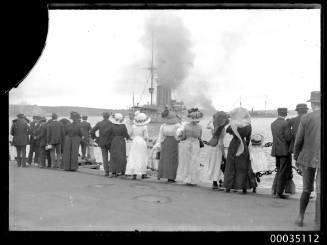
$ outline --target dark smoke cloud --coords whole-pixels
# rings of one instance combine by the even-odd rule
[[[194,59],[194,55],[191,51],[191,35],[179,17],[166,13],[156,13],[149,18],[146,23],[146,32],[143,41],[146,48],[151,53],[151,39],[153,34],[154,54],[154,60],[158,77],[157,82],[173,90],[179,87],[183,83],[189,72],[189,70]]]

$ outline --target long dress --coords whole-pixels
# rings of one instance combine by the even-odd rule
[[[125,124],[113,124],[109,129],[108,127],[107,133],[112,136],[112,140],[110,150],[110,155],[109,172],[114,173],[125,173],[126,165],[127,161],[126,156],[126,143],[125,139],[129,139],[130,138],[127,131]]]
[[[160,128],[158,137],[157,144],[160,144],[160,157],[158,171],[158,179],[163,178],[169,179],[171,180],[175,180],[177,171],[178,163],[178,142],[176,139],[176,130],[180,127],[180,123],[172,124],[168,124],[164,123]]]
[[[208,154],[209,158],[208,166],[207,171],[207,176],[208,180],[212,182],[215,181],[219,181],[221,178],[223,174],[221,168],[223,154],[224,148],[224,139],[226,132],[225,128],[224,128],[221,133],[218,140],[218,144],[215,146],[210,146]],[[213,124],[210,128],[213,133]]]
[[[76,171],[78,168],[78,159],[79,147],[83,134],[82,129],[79,122],[73,122],[73,123],[66,126],[65,131],[65,141],[64,145],[62,161],[63,161],[64,170],[69,171]]]
[[[239,134],[242,139],[244,145],[244,149],[243,153],[236,157],[237,150],[240,144],[240,140],[237,137],[232,130],[230,126],[226,129],[226,132],[232,134],[233,138],[230,143],[228,151],[227,158],[224,175],[224,182],[223,186],[227,189],[249,189],[257,187],[257,185],[254,174],[252,169],[251,164],[248,146],[250,139],[252,129],[250,125],[238,129]]]
[[[200,125],[196,124],[189,123],[184,126],[183,133],[183,137],[186,140],[181,141],[179,145],[179,163],[178,167],[176,180],[184,183],[191,184],[198,184],[201,171],[200,166],[200,151],[199,138],[201,138],[202,133],[202,129]]]
[[[133,139],[130,149],[127,162],[125,174],[128,175],[141,175],[146,174],[147,168],[148,159],[147,144],[145,140],[149,137],[148,136],[147,126],[139,126],[133,125],[132,128],[131,136]]]
[[[249,147],[250,157],[252,168],[254,172],[255,173],[261,171],[268,170],[268,164],[267,159],[265,155],[263,150],[263,146],[259,145],[250,145]]]

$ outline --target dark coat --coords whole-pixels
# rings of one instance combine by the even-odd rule
[[[113,136],[114,135],[110,134],[107,133],[112,124],[109,120],[105,119],[100,122],[97,123],[92,129],[90,133],[92,138],[95,139],[96,137],[95,133],[98,129],[99,131],[99,137],[97,141],[97,143],[100,147],[103,146],[110,146]]]
[[[12,124],[11,131],[11,135],[13,136],[12,145],[17,146],[24,146],[29,144],[29,127],[27,123],[22,119],[18,119]]]
[[[283,118],[279,117],[271,124],[271,128],[273,139],[273,143],[272,147],[271,156],[287,156],[290,152],[290,143],[292,139],[291,129],[289,123]]]
[[[48,123],[47,128],[47,144],[54,145],[58,144],[62,144],[62,143],[64,139],[64,128],[63,124],[57,121],[52,121]]]
[[[35,142],[34,138],[36,130],[37,121],[32,121],[30,124],[29,132],[30,138],[30,144],[33,144]]]
[[[321,111],[317,110],[302,116],[297,133],[294,146],[294,158],[297,162],[297,164],[304,166],[316,168],[320,168],[321,160],[320,162],[321,136]]]
[[[82,121],[81,123],[81,127],[83,131],[83,134],[87,136],[87,139],[90,135],[90,133],[92,128],[90,123],[86,121]]]
[[[290,119],[288,121],[290,125],[291,129],[292,139],[290,143],[290,153],[293,153],[294,149],[294,144],[297,131],[298,127],[300,123],[301,117],[304,115],[300,115],[302,116],[298,116]]]
[[[37,142],[40,147],[45,147],[47,143],[47,124],[45,123],[41,123],[39,126],[38,130],[37,128],[37,133],[36,138]]]

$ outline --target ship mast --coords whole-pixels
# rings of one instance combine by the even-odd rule
[[[154,71],[155,67],[154,69],[153,58],[154,54],[153,53],[153,33],[152,31],[151,42],[151,67],[149,68],[151,73],[151,85],[149,89],[150,97],[151,95],[151,100],[150,104],[152,107],[153,103],[153,94],[154,90],[153,85]]]

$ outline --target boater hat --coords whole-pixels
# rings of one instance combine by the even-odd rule
[[[310,99],[306,102],[319,102],[320,104],[321,99],[321,95],[320,91],[312,91],[311,94]]]
[[[251,136],[251,144],[254,145],[261,145],[263,143],[264,137],[263,135],[259,134],[255,134]]]
[[[117,125],[124,124],[126,123],[126,120],[124,116],[120,113],[116,113],[110,117],[109,120],[114,124],[119,124]]]
[[[307,110],[308,110],[307,104],[303,103],[299,103],[301,104],[297,104],[296,107],[295,111],[299,111],[302,110],[300,111]]]
[[[142,126],[148,124],[151,120],[152,119],[145,114],[143,113],[138,113],[134,118],[133,123],[135,124],[133,125]]]

